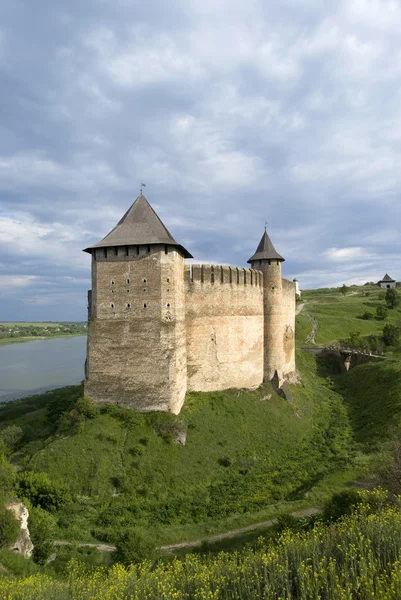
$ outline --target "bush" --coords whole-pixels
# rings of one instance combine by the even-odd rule
[[[75,406],[76,410],[83,416],[88,419],[94,419],[99,413],[98,407],[94,404],[92,400],[84,396],[78,400]]]
[[[0,498],[4,492],[11,490],[13,486],[15,474],[12,468],[4,455],[0,454]]]
[[[44,564],[54,549],[53,543],[56,531],[56,522],[54,518],[51,514],[39,507],[30,508],[29,527],[31,539],[34,546],[33,557],[34,561],[39,564]]]
[[[399,342],[400,334],[400,330],[396,325],[387,324],[383,329],[383,336],[382,334],[383,341],[386,346],[397,346]]]
[[[21,427],[14,425],[9,425],[0,431],[0,439],[4,444],[6,446],[7,450],[11,452],[15,451],[21,442],[24,436],[24,433]]]
[[[369,312],[370,311],[365,311],[362,316],[361,318],[364,320],[372,320],[374,316],[373,313]]]
[[[328,522],[336,521],[343,517],[343,516],[351,514],[353,511],[362,501],[360,494],[356,489],[350,489],[334,494],[330,500],[325,503],[323,510],[323,521]]]
[[[387,318],[388,314],[388,309],[384,306],[378,306],[376,310],[376,316],[378,320],[384,320]]]
[[[394,309],[399,303],[399,297],[397,291],[393,288],[388,288],[385,295],[385,300],[386,304],[389,309]]]
[[[20,530],[20,523],[11,510],[7,510],[5,506],[0,506],[0,548],[3,548],[13,543],[17,540]]]
[[[139,562],[146,559],[153,559],[155,556],[155,549],[153,541],[143,534],[134,528],[130,527],[123,531],[118,537],[116,545],[117,549],[113,556],[113,561],[126,565]]]
[[[47,474],[27,471],[18,474],[16,487],[16,491],[19,497],[28,499],[34,507],[39,507],[45,510],[52,511],[56,511],[62,506],[70,500],[70,495],[66,486],[62,483],[56,483],[51,481]]]

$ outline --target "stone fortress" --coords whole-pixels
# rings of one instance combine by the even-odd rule
[[[176,414],[180,412],[187,391],[213,391],[231,388],[253,388],[272,380],[277,387],[295,373],[295,285],[281,276],[281,263],[285,260],[277,253],[265,230],[255,253],[248,261],[250,268],[184,263],[193,256],[174,239],[141,193],[113,230],[102,241],[84,250],[92,255],[92,289],[88,293],[88,339],[86,369],[85,394],[97,403],[112,403],[145,411],[170,411]]]

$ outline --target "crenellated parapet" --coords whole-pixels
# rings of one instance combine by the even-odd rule
[[[184,278],[186,284],[212,284],[216,285],[220,284],[243,285],[258,286],[263,287],[263,274],[259,271],[254,269],[223,265],[197,264],[185,265]]]

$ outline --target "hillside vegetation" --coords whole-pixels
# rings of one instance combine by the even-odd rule
[[[0,487],[6,495],[23,499],[31,509],[33,531],[46,532],[38,538],[36,563],[41,565],[52,552],[54,538],[74,542],[106,542],[118,545],[114,559],[127,561],[153,555],[154,547],[180,541],[201,538],[322,502],[357,479],[366,480],[382,461],[399,426],[401,414],[401,368],[399,346],[384,346],[385,360],[363,364],[342,375],[329,359],[315,358],[299,348],[309,344],[312,322],[317,325],[315,344],[334,344],[373,336],[379,341],[386,323],[398,328],[401,317],[399,306],[389,311],[384,319],[361,316],[384,304],[383,291],[361,287],[342,295],[339,290],[317,290],[304,293],[305,308],[297,317],[297,362],[302,384],[291,386],[292,404],[276,393],[268,383],[255,390],[230,390],[212,393],[189,393],[180,416],[163,413],[140,413],[108,405],[98,409],[83,397],[80,385],[0,405]],[[259,598],[255,590],[237,596],[230,587],[221,595],[215,588],[223,589],[219,573],[239,562],[243,573],[260,568],[271,552],[262,548],[257,558],[254,550],[249,550],[249,557],[219,557],[215,571],[211,561],[191,563],[192,576],[179,563],[156,571],[114,570],[102,589],[111,594],[110,582],[117,588],[150,595],[156,580],[167,589],[160,598],[195,598],[188,576],[204,591],[202,598]],[[79,564],[96,565],[105,561],[98,551],[71,546],[58,549],[56,560],[44,569],[52,578],[36,580],[48,592],[54,584],[54,598],[64,584],[52,577],[63,578],[70,556],[75,556]],[[3,552],[0,561],[11,577],[44,570],[30,561],[23,563]],[[340,572],[336,581],[333,567],[325,563],[325,574],[318,586],[345,585]],[[308,580],[310,565],[301,561],[292,570]],[[288,553],[292,556],[300,547],[299,538],[288,540]],[[365,557],[366,568],[377,571],[376,590],[382,571]],[[74,577],[78,587],[86,577],[80,566]],[[198,585],[203,576],[209,588]],[[326,598],[346,598],[339,593]],[[390,554],[398,557],[398,545]]]
[[[87,335],[87,324],[79,322],[67,322],[63,323],[45,322],[0,322],[0,344],[5,344],[29,341],[36,339],[42,339],[60,337],[65,337],[77,335]]]

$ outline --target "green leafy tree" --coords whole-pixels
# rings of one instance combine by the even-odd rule
[[[396,325],[387,324],[383,329],[383,341],[386,346],[397,346],[399,342],[400,336],[400,330]]]
[[[70,500],[70,495],[66,486],[60,482],[58,483],[52,482],[46,473],[39,473],[27,471],[19,474],[17,479],[16,490],[19,497],[28,499],[32,503],[34,507],[40,507],[45,510],[52,511],[56,511],[62,506]]]
[[[388,288],[385,295],[385,300],[386,304],[389,309],[393,309],[397,307],[399,304],[399,297],[397,292],[396,289],[392,288]]]
[[[7,546],[15,542],[18,537],[20,529],[20,524],[12,511],[8,510],[5,506],[0,506],[0,548]]]
[[[122,532],[118,538],[116,544],[117,549],[113,556],[113,560],[126,565],[139,562],[146,559],[153,559],[155,556],[155,546],[152,540],[133,527],[129,527]]]
[[[336,521],[346,515],[350,514],[362,501],[360,493],[355,489],[351,488],[351,489],[334,494],[330,500],[325,503],[323,511],[323,521],[328,522]]]
[[[24,433],[21,427],[14,425],[9,425],[0,431],[0,439],[4,444],[7,447],[8,451],[13,452],[18,446],[24,437]]]
[[[344,283],[343,285],[340,289],[341,294],[344,296],[346,295],[349,290],[349,289]]]
[[[40,564],[44,564],[54,549],[53,542],[55,538],[57,528],[55,518],[51,514],[39,507],[35,507],[30,509],[29,527],[31,539],[34,546],[33,557],[34,561]]]
[[[363,314],[361,318],[364,320],[372,320],[374,316],[373,313],[369,312],[370,311],[366,311]]]
[[[0,497],[6,492],[11,490],[13,486],[14,480],[14,472],[12,468],[4,454],[0,454]]]
[[[378,306],[376,310],[376,316],[378,320],[384,320],[387,318],[388,314],[388,309],[384,306]]]

